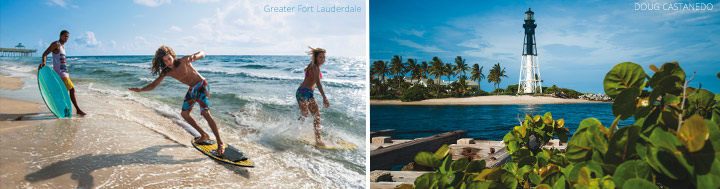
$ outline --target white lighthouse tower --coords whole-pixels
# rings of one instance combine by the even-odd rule
[[[525,22],[523,25],[525,31],[523,49],[519,79],[518,89],[517,94],[523,94],[542,93],[542,89],[539,69],[535,36],[535,29],[537,26],[534,19],[534,13],[529,9],[525,14]]]

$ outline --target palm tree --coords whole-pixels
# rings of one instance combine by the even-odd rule
[[[466,75],[467,66],[468,66],[465,62],[467,61],[460,56],[456,56],[458,57],[455,60],[455,64],[456,64],[454,68],[455,74],[458,75],[462,72],[462,75]]]
[[[402,76],[400,77],[404,77],[405,66],[402,61],[402,57],[396,55],[391,59],[390,68],[390,73],[395,75],[395,77]],[[398,88],[400,87],[400,83],[398,83]]]
[[[460,78],[457,82],[458,87],[459,91],[457,92],[462,92],[462,96],[463,98],[465,94],[467,89],[467,85],[466,76],[462,75]]]
[[[431,76],[435,76],[436,80],[441,81],[441,78],[444,74],[444,64],[441,59],[440,59],[437,57],[433,57],[429,71],[431,75]],[[439,91],[440,87],[437,87],[437,91],[436,95],[438,98],[440,93]]]
[[[496,63],[490,71],[490,73],[488,77],[488,83],[493,82],[494,84],[495,89],[496,91],[499,87],[499,83],[501,82],[501,78],[503,77],[507,77],[509,76],[505,75],[505,68],[500,69],[502,68],[501,67],[499,63]]]
[[[371,70],[372,74],[376,74],[381,77],[381,82],[385,82],[385,76],[388,72],[388,67],[386,63],[381,60],[380,60],[373,62],[373,67]]]
[[[411,74],[411,79],[410,83],[412,83],[413,79],[418,78],[420,75],[420,70],[419,66],[416,62],[416,60],[412,59],[408,59],[407,63],[407,67],[409,71]]]
[[[387,63],[382,61],[383,60],[378,60],[373,63],[373,68],[371,68],[371,73],[376,74],[381,77],[381,81],[380,79],[376,84],[375,94],[380,93],[384,96],[387,90],[387,86],[383,83],[387,81],[385,81],[385,76],[388,72],[388,67]]]
[[[402,74],[403,74],[404,70],[405,70],[405,66],[402,61],[402,57],[396,55],[391,59],[390,64],[390,73],[395,75]]]
[[[445,73],[447,76],[449,80],[447,81],[449,82],[451,77],[454,77],[456,75],[453,70],[454,70],[454,66],[452,64],[448,63],[446,64],[445,65]]]
[[[425,61],[423,61],[420,66],[421,70],[422,75],[423,73],[423,78],[427,78],[427,75],[429,71],[428,69],[429,67],[428,68],[428,63]]]
[[[482,70],[484,67],[485,66],[481,67],[477,64],[474,64],[471,72],[471,76],[470,79],[477,82],[478,84],[478,89],[482,89],[480,87],[481,80],[484,79],[485,79],[485,75],[482,72]]]

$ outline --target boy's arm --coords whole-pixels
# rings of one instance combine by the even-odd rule
[[[205,57],[205,53],[201,51],[199,51],[193,54],[184,56],[180,59],[181,63],[190,63],[195,61],[199,59],[203,59]]]
[[[53,42],[46,50],[43,54],[42,57],[42,62],[39,66],[38,69],[40,69],[46,65],[46,63],[47,55],[54,51],[58,46],[58,44],[57,42]]]
[[[152,90],[158,86],[163,80],[166,75],[163,73],[161,73],[159,77],[149,84],[142,88],[127,88],[130,90],[136,92],[148,91]]]

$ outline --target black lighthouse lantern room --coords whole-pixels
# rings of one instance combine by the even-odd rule
[[[525,46],[524,50],[523,55],[537,55],[534,35],[535,33],[535,29],[537,26],[535,23],[534,16],[534,12],[533,12],[529,9],[525,14],[525,24],[523,24],[523,26],[525,30]]]

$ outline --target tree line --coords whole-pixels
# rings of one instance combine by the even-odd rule
[[[407,59],[404,63],[402,56],[395,55],[391,60],[387,61],[379,60],[372,63],[370,71],[372,76],[376,76],[371,79],[371,97],[378,99],[394,99],[399,98],[404,101],[409,100],[420,100],[433,97],[437,98],[444,97],[465,97],[469,92],[473,95],[484,95],[488,93],[480,89],[480,83],[484,80],[493,84],[496,93],[499,91],[499,85],[503,77],[507,77],[505,68],[501,68],[500,63],[494,64],[487,76],[483,73],[484,66],[478,64],[474,64],[470,67],[460,55],[456,57],[453,64],[444,62],[436,56],[430,61],[423,61],[421,62],[416,59]],[[448,85],[443,85],[441,81],[443,76],[449,78],[456,77],[459,78]],[[479,84],[477,88],[471,88],[468,84],[468,79]],[[418,85],[420,79],[427,79],[426,86],[422,84]],[[406,76],[410,77],[410,82],[404,80]],[[467,72],[471,72],[468,78]],[[428,78],[433,76],[435,80]]]

